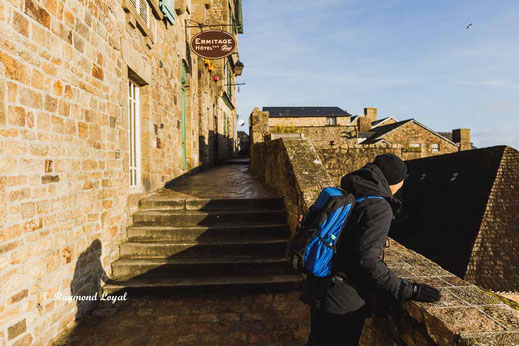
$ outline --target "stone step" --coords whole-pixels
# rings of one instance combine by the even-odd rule
[[[203,241],[226,240],[232,239],[239,240],[244,240],[250,237],[257,238],[264,238],[269,239],[279,237],[289,237],[290,232],[288,226],[284,224],[269,224],[264,225],[253,225],[218,227],[203,227],[199,226],[187,227],[153,226],[128,226],[127,233],[128,240],[133,241],[152,240],[159,241],[163,240],[165,241],[192,240]]]
[[[175,256],[175,258],[191,258],[203,256],[214,256],[218,255],[235,256],[284,256],[285,254],[287,239],[280,238],[271,240],[257,239],[250,239],[243,241],[196,242],[198,241],[158,242],[126,242],[120,245],[120,252],[121,258],[136,257],[164,257]]]
[[[248,199],[244,198],[222,199],[187,199],[169,198],[161,196],[139,200],[139,206],[140,210],[153,210],[157,209],[180,210],[216,210],[235,209],[242,210],[246,209],[263,210],[279,210],[284,208],[283,198],[264,198]]]
[[[246,210],[242,211],[234,210],[196,211],[174,210],[149,210],[147,211],[138,211],[133,216],[134,225],[157,225],[180,226],[192,226],[196,225],[203,226],[213,226],[253,224],[261,224],[286,223],[286,214],[285,210]]]
[[[220,275],[241,274],[281,274],[294,272],[293,271],[284,257],[258,256],[253,257],[249,256],[235,257],[217,256],[219,257],[183,258],[123,258],[112,263],[113,277],[119,280],[128,279],[135,277],[155,277],[170,278],[181,277],[195,273],[201,276],[220,274]]]
[[[302,281],[302,275],[296,274],[260,275],[254,274],[250,275],[230,275],[210,277],[204,277],[164,278],[136,278],[128,280],[112,280],[103,286],[103,293],[110,294],[126,292],[132,292],[132,294],[155,294],[160,292],[168,294],[180,291],[199,292],[243,292],[289,290],[300,288]]]

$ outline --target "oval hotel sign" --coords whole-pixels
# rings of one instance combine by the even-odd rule
[[[195,54],[203,58],[210,59],[216,59],[223,58],[232,54],[236,47],[236,40],[233,35],[232,35],[227,32],[219,30],[211,30],[209,31],[204,31],[197,34],[191,39],[191,48]]]

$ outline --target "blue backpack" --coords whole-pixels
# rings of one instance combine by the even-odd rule
[[[346,222],[355,204],[367,198],[384,198],[377,196],[367,196],[355,199],[353,195],[339,188],[333,187],[327,187],[321,191],[315,203],[305,212],[304,216],[295,233],[288,243],[286,254],[287,259],[293,268],[308,275],[312,275],[318,277],[327,277],[331,275],[332,260],[342,232],[346,226]]]

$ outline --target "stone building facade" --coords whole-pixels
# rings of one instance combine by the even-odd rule
[[[0,2],[0,208],[0,344],[47,344],[65,328],[72,325],[87,305],[54,300],[55,295],[94,293],[110,271],[109,263],[118,257],[118,244],[124,239],[127,222],[139,199],[164,186],[166,182],[189,171],[233,155],[236,145],[236,116],[235,67],[237,55],[218,61],[205,61],[190,52],[186,42],[200,29],[186,27],[187,20],[210,24],[226,24],[223,28],[237,35],[243,32],[240,0],[163,0],[109,1],[11,0]]]
[[[407,160],[439,155],[472,149],[469,129],[456,129],[447,135],[432,130],[414,119],[410,119],[398,122],[394,117],[377,118],[377,108],[364,108],[364,114],[352,116],[347,114],[328,124],[324,123],[330,116],[326,115],[326,109],[338,109],[338,107],[320,107],[323,116],[308,117],[296,116],[290,113],[297,113],[303,107],[264,107],[261,111],[256,107],[252,113],[250,119],[252,137],[251,142],[262,141],[267,138],[292,137],[296,134],[311,141],[332,178],[337,182],[345,174],[361,167],[372,160],[381,153],[393,153]],[[269,113],[273,111],[277,115],[273,117]],[[311,109],[316,107],[306,107]]]

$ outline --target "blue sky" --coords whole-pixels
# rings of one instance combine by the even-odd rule
[[[353,114],[361,114],[364,107],[378,107],[380,117],[393,116],[400,120],[413,118],[438,131],[449,131],[455,128],[471,127],[473,141],[477,147],[506,144],[519,148],[519,0],[447,0],[425,1],[401,0],[281,0],[243,0],[245,34],[240,36],[239,51],[246,68],[237,82],[246,82],[238,96],[238,113],[246,122],[254,106],[338,106]],[[474,23],[471,29],[464,29],[468,23]]]

